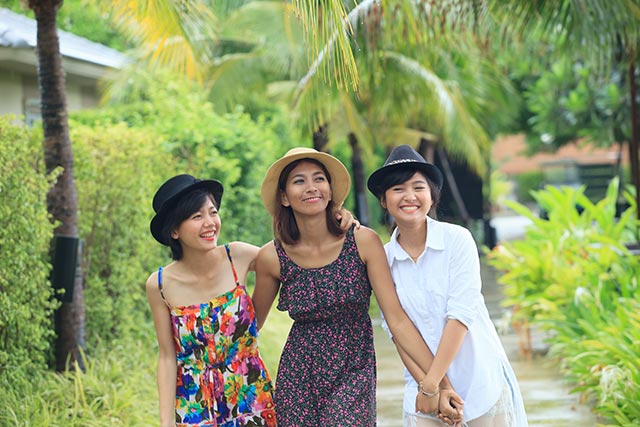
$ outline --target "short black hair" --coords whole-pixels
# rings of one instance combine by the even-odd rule
[[[403,183],[407,181],[417,172],[421,174],[426,180],[431,192],[432,206],[428,214],[428,215],[437,220],[437,207],[440,200],[441,192],[437,184],[430,179],[426,174],[417,168],[413,168],[407,165],[409,167],[396,169],[384,175],[380,180],[380,186],[381,190],[380,201],[383,199],[387,189]]]
[[[162,236],[168,243],[173,260],[180,260],[183,256],[183,250],[180,243],[177,239],[173,239],[171,235],[180,225],[186,219],[199,210],[208,198],[217,207],[213,194],[205,189],[200,188],[189,192],[179,197],[167,213],[162,226]]]

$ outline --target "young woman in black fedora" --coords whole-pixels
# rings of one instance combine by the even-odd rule
[[[158,242],[169,247],[174,261],[150,275],[146,284],[147,295],[153,316],[159,347],[158,369],[157,373],[161,427],[212,426],[247,426],[276,427],[272,382],[258,351],[256,324],[253,305],[244,285],[248,271],[253,270],[257,247],[241,242],[234,242],[219,246],[217,242],[221,227],[218,211],[223,193],[223,186],[216,180],[200,180],[186,174],[172,177],[159,188],[153,199],[153,207],[156,213],[150,224],[151,233]]]
[[[273,218],[275,239],[262,247],[256,261],[256,286],[253,296],[259,328],[263,324],[275,298],[279,294],[277,309],[288,312],[294,321],[281,357],[276,384],[276,409],[279,427],[353,426],[367,427],[376,425],[376,376],[372,326],[368,311],[372,289],[399,345],[418,366],[429,367],[428,348],[398,302],[380,239],[374,231],[365,227],[352,228],[345,233],[335,225],[331,213],[335,206],[341,206],[350,190],[350,177],[344,165],[334,157],[309,148],[293,148],[270,167],[263,182],[261,192],[264,205]],[[417,409],[434,412],[438,405],[425,397]]]
[[[477,247],[469,231],[461,226],[437,221],[435,214],[443,182],[442,174],[436,166],[428,162],[407,144],[393,149],[383,166],[371,174],[368,180],[368,188],[378,199],[394,220],[396,227],[385,250],[400,302],[430,348],[436,351],[434,361],[427,369],[417,366],[400,346],[398,350],[407,370],[405,374],[404,427],[442,427],[442,420],[428,414],[416,412],[412,403],[421,391],[433,394],[441,393],[440,383],[445,374],[465,402],[465,424],[471,427],[523,427],[528,425],[517,380],[488,313],[481,291],[480,265]]]
[[[171,178],[160,187],[153,198],[153,208],[156,213],[150,224],[150,232],[158,242],[171,248],[173,262],[151,274],[146,283],[147,296],[152,311],[159,347],[158,372],[158,385],[161,426],[276,427],[272,382],[258,351],[256,319],[253,304],[244,286],[247,273],[254,270],[255,260],[259,247],[241,242],[232,242],[219,247],[218,242],[222,223],[218,214],[224,188],[218,181],[197,179],[190,175],[183,174]],[[343,218],[344,228],[348,229],[355,220],[349,211],[341,210],[334,217]]]

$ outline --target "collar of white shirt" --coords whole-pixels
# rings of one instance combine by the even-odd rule
[[[444,231],[439,221],[427,216],[426,220],[428,232],[427,233],[425,248],[429,248],[435,250],[445,250],[445,244]],[[398,242],[398,227],[393,232],[390,238],[389,245],[390,250],[387,251],[387,256],[388,264],[391,265],[394,260],[402,261],[409,258],[409,256],[402,248]]]

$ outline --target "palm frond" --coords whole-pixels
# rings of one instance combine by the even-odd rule
[[[154,64],[170,67],[174,70],[193,78],[201,79],[203,70],[211,55],[210,47],[211,43],[215,38],[216,18],[207,7],[200,2],[193,0],[178,2],[167,0],[151,0],[142,2],[131,0],[114,0],[112,4],[115,22],[142,45],[142,57]]]
[[[489,138],[484,130],[469,112],[457,84],[450,81],[445,81],[428,68],[411,58],[396,52],[387,51],[380,54],[389,61],[391,65],[395,65],[403,72],[422,82],[422,90],[417,96],[423,98],[423,106],[428,106],[429,114],[428,118],[431,128],[442,132],[442,139],[449,154],[464,159],[476,171],[481,175],[484,171],[483,151],[489,146]],[[426,117],[421,120],[425,122]]]

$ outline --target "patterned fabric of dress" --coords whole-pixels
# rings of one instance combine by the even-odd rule
[[[353,426],[367,427],[376,425],[376,370],[372,326],[368,311],[371,293],[371,288],[366,272],[366,267],[359,255],[352,228],[346,235],[342,250],[337,259],[323,267],[305,269],[294,263],[280,245],[276,244],[280,265],[281,286],[278,306],[279,310],[288,311],[294,322],[281,356],[276,384],[275,401],[279,427]]]
[[[236,282],[236,287],[206,303],[189,306],[171,308],[171,313],[178,364],[175,412],[176,427],[199,426],[236,427],[276,427],[272,381],[258,352],[257,341],[257,329],[253,304],[244,286]]]

